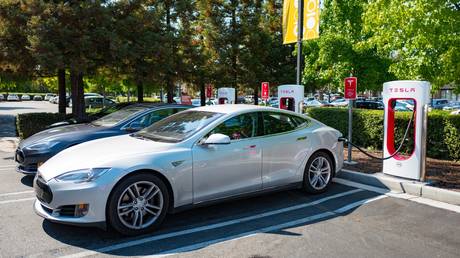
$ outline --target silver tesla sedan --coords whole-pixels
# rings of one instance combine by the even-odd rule
[[[51,221],[70,224],[109,226],[123,234],[132,235],[150,232],[160,225],[167,213],[212,202],[276,190],[282,188],[301,188],[311,193],[319,193],[326,190],[333,176],[341,169],[343,161],[343,144],[337,140],[341,134],[336,130],[308,117],[291,112],[268,107],[249,105],[216,105],[191,109],[178,113],[134,134],[106,138],[88,142],[66,149],[50,159],[40,167],[34,182],[37,198],[34,207],[37,214]]]

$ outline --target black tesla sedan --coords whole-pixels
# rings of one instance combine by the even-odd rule
[[[173,114],[194,107],[185,105],[171,104],[144,104],[133,104],[86,124],[78,124],[62,126],[51,128],[35,134],[28,138],[21,141],[15,154],[15,160],[18,164],[17,171],[24,174],[35,174],[39,166],[47,160],[59,152],[69,147],[88,141],[108,137],[131,133],[135,132]]]

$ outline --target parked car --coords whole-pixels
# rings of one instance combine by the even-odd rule
[[[116,102],[110,99],[102,97],[103,96],[88,96],[84,98],[86,108],[101,108],[105,106],[112,106],[116,104]]]
[[[449,114],[454,115],[460,115],[460,109],[458,110],[453,111]]]
[[[136,133],[97,140],[79,144],[57,154],[40,167],[34,182],[37,199],[34,205],[36,213],[48,220],[62,223],[107,225],[123,234],[134,235],[150,232],[160,225],[167,213],[193,206],[286,188],[301,188],[312,193],[320,193],[326,191],[334,175],[341,170],[343,159],[343,144],[337,140],[341,136],[340,132],[305,116],[289,111],[253,105],[215,105],[195,108],[173,115]]]
[[[7,99],[7,101],[20,101],[20,99],[18,95],[16,94],[8,94]]]
[[[355,102],[356,108],[366,109],[383,110],[384,108],[384,106],[382,102],[376,101],[357,101]]]
[[[21,100],[26,101],[31,100],[30,96],[26,94],[24,94],[21,96]]]
[[[314,99],[309,101],[308,100],[305,104],[305,107],[321,107],[325,106],[325,104],[318,100]]]
[[[18,164],[17,171],[26,174],[35,174],[38,166],[57,153],[69,147],[86,141],[124,134],[132,133],[150,125],[155,122],[180,111],[190,108],[190,106],[152,104],[134,104],[103,117],[90,123],[70,125],[47,129],[32,136],[20,142],[18,149],[16,151],[15,159]]]
[[[337,107],[344,107],[348,106],[349,101],[343,98],[336,98],[334,101],[330,102],[331,105]]]
[[[434,109],[443,109],[443,107],[447,106],[449,103],[450,102],[446,99],[432,99],[431,104],[430,102],[430,106]]]
[[[50,98],[49,97],[49,102],[55,104],[59,103],[58,102],[59,96],[55,96]]]
[[[49,101],[50,99],[51,98],[56,97],[56,94],[48,93],[47,93],[44,98],[45,101]]]
[[[43,100],[42,96],[38,95],[35,95],[33,98],[34,101],[42,101]]]
[[[2,94],[0,94],[0,101],[3,101],[4,99],[4,95]]]
[[[193,106],[197,107],[201,106],[201,99],[192,99],[191,101]]]
[[[460,102],[456,101],[451,101],[453,102],[449,102],[446,106],[445,105],[442,109],[447,111],[460,109]]]

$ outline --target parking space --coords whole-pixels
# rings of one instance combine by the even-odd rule
[[[159,230],[154,234],[128,238],[95,228],[87,228],[53,224],[35,215],[32,208],[34,197],[31,186],[31,178],[20,175],[14,171],[13,162],[7,154],[0,157],[0,229],[0,248],[4,257],[97,257],[110,255],[127,256],[157,256],[172,255],[188,257],[304,257],[311,256],[338,257],[381,257],[396,256],[429,257],[457,257],[460,253],[460,214],[390,197],[369,191],[334,183],[328,192],[320,195],[309,195],[297,190],[287,191],[190,210],[169,216]]]

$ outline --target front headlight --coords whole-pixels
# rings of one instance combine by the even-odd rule
[[[68,172],[54,178],[58,181],[79,183],[88,182],[89,182],[93,181],[101,176],[109,170],[111,169],[109,168],[94,168],[90,169],[85,169],[73,171]]]
[[[30,150],[41,151],[47,150],[53,147],[59,143],[57,142],[39,142],[26,147],[26,148]]]

